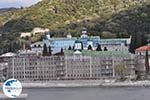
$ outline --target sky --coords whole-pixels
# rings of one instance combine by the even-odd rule
[[[0,8],[4,8],[13,7],[22,7],[20,6],[26,7],[30,6],[38,2],[38,1],[42,1],[40,0],[0,0]]]

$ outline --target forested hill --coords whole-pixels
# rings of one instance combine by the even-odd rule
[[[9,7],[11,8],[0,8],[0,15],[1,15],[7,12],[11,11],[15,11],[19,8]]]
[[[9,45],[10,41],[17,41],[19,36],[18,32],[26,31],[30,31],[35,27],[40,27],[49,28],[51,32],[52,32],[57,36],[65,36],[69,31],[73,36],[78,36],[82,27],[86,27],[88,29],[89,35],[98,35],[103,38],[124,37],[128,37],[130,33],[131,34],[136,33],[150,33],[150,0],[44,0],[28,8],[23,8],[19,10],[10,12],[0,15],[0,32],[5,35],[0,38],[3,42],[0,43],[0,48],[4,48],[5,44]]]

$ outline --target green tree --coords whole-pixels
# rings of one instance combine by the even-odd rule
[[[149,59],[148,50],[146,50],[145,57],[145,66],[147,76],[149,73],[150,68],[149,67]]]
[[[81,48],[83,51],[84,47],[82,41],[81,44]]]
[[[71,46],[69,46],[68,50],[72,50]]]
[[[52,54],[51,46],[49,46],[49,56],[53,55]]]
[[[64,51],[62,47],[60,53],[62,55],[64,55]]]
[[[45,42],[44,44],[43,49],[43,56],[48,56],[47,46]]]
[[[124,79],[126,75],[127,72],[127,68],[125,64],[119,64],[115,66],[115,72],[117,76],[119,76],[120,79]]]
[[[107,47],[104,47],[104,51],[108,51]]]
[[[113,9],[116,13],[117,9],[117,5],[118,6],[120,2],[117,0],[110,0],[111,3],[113,7]]]
[[[132,35],[131,42],[129,50],[131,53],[135,53],[135,49],[137,49],[139,47],[147,44],[147,39],[145,35],[146,34],[141,33],[137,33],[136,35],[135,33]]]
[[[101,46],[102,45],[98,44],[96,50],[97,51],[102,51]]]
[[[93,50],[91,45],[89,45],[88,48],[88,50]]]

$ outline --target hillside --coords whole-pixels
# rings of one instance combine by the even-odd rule
[[[80,33],[81,28],[84,27],[88,28],[89,34],[90,35],[98,35],[104,38],[121,37],[128,37],[129,35],[130,34],[140,32],[145,33],[149,33],[150,31],[150,1],[148,0],[44,0],[28,8],[26,8],[19,10],[6,13],[2,15],[0,15],[0,33],[4,35],[0,39],[2,41],[0,44],[0,48],[3,48],[8,46],[11,40],[12,41],[17,41],[19,36],[18,32],[26,31],[30,31],[35,27],[40,27],[49,28],[51,32],[52,32],[57,36],[65,36],[69,31],[73,36],[78,36]]]
[[[0,15],[4,14],[4,13],[12,11],[15,11],[19,8],[15,8],[11,7],[12,8],[0,8]]]

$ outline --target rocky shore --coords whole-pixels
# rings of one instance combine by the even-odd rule
[[[150,87],[150,80],[138,81],[132,81],[120,82],[116,82],[112,80],[69,80],[65,81],[58,81],[42,82],[26,83],[28,82],[24,83],[22,83],[22,84],[24,88],[36,88],[51,87],[145,87],[143,86],[148,87]]]

